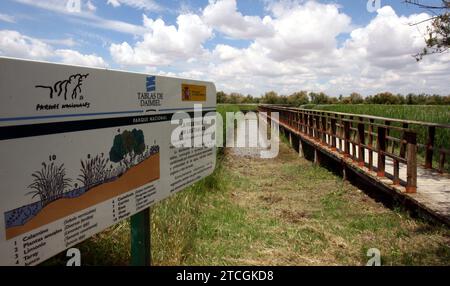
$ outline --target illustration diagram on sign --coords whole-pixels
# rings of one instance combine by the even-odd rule
[[[112,145],[107,152],[95,155],[89,154],[84,158],[80,158],[80,166],[78,178],[68,178],[64,163],[57,162],[56,156],[50,156],[48,162],[43,162],[40,169],[31,174],[31,182],[28,186],[29,190],[25,195],[33,199],[40,199],[30,204],[5,212],[6,239],[10,239],[95,205],[152,182],[160,178],[160,148],[158,144],[146,145],[143,131],[138,129],[119,131],[113,138]]]

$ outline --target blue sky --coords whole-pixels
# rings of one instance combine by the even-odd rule
[[[215,1],[199,0],[170,1],[146,0],[1,0],[0,5],[0,55],[49,61],[111,68],[173,76],[189,77],[214,81],[219,88],[229,92],[250,93],[257,96],[268,90],[275,90],[281,93],[288,93],[301,90],[325,91],[332,95],[357,91],[365,95],[380,91],[449,93],[448,85],[442,83],[442,79],[450,79],[448,55],[432,56],[417,65],[411,56],[414,51],[421,48],[421,41],[416,40],[426,31],[426,26],[408,27],[408,23],[423,19],[428,11],[404,3],[400,0],[380,0],[380,11],[367,11],[367,0],[293,1],[258,0],[219,0]],[[80,3],[80,10],[68,10],[66,1]],[[404,52],[398,48],[405,45]]]

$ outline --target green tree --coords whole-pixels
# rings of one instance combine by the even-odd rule
[[[325,93],[321,92],[320,93],[310,92],[309,95],[311,103],[316,104],[328,104],[330,101],[330,99]]]
[[[279,98],[278,94],[274,91],[269,91],[271,92],[266,92],[262,98],[261,101],[266,104],[279,104]]]
[[[328,99],[328,103],[331,104],[338,104],[339,102],[338,98],[334,97],[329,97]]]
[[[249,93],[247,96],[243,98],[242,103],[244,103],[249,104],[254,102],[254,100],[253,95],[252,97]]]
[[[350,103],[353,104],[362,104],[364,101],[363,97],[358,93],[354,92],[353,91],[350,95]]]
[[[227,103],[228,97],[228,96],[225,92],[221,91],[217,92],[217,103]]]
[[[397,96],[389,92],[382,92],[384,93],[379,93],[373,96],[370,96],[366,98],[366,103],[373,104],[401,104],[402,102],[402,100]]]
[[[239,93],[231,93],[229,96],[229,102],[227,103],[235,104],[239,104],[243,102],[243,95]]]
[[[296,107],[309,103],[308,95],[306,91],[299,91],[301,92],[296,92],[288,96],[287,100],[289,105],[298,106]]]

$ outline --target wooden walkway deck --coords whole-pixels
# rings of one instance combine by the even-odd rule
[[[351,158],[343,156],[339,150],[334,151],[327,147],[316,143],[309,138],[308,139],[301,135],[297,135],[302,137],[303,140],[307,140],[322,151],[333,154],[334,157],[344,162],[353,169],[366,176],[370,177],[371,179],[381,183],[399,194],[407,197],[415,204],[433,214],[450,226],[450,174],[442,174],[436,170],[432,169],[426,169],[421,166],[417,166],[417,189],[416,193],[406,193],[405,187],[401,185],[394,185],[392,180],[388,177],[381,178],[377,176],[377,172],[372,170],[367,167],[368,159],[365,160],[366,166],[361,166]],[[406,164],[399,163],[399,175],[401,180],[406,182],[407,176]],[[394,164],[392,159],[386,157],[386,173],[393,174],[394,170]],[[378,154],[374,150],[374,165],[378,164]],[[367,149],[365,158],[369,158]],[[353,158],[353,147],[350,152]],[[358,149],[356,149],[356,156],[358,156]]]
[[[359,155],[360,146],[350,142],[347,148],[348,153],[345,152],[342,142],[335,143],[335,147],[330,147],[333,145],[330,139],[334,138],[329,134],[320,134],[317,137],[314,133],[304,132],[300,131],[298,125],[291,126],[281,120],[271,119],[278,124],[281,128],[290,139],[292,145],[294,141],[300,143],[298,147],[299,153],[302,154],[302,142],[306,143],[314,148],[315,156],[314,160],[320,164],[320,157],[324,155],[341,163],[344,169],[349,168],[361,177],[375,185],[382,187],[393,195],[405,200],[405,204],[408,203],[415,206],[444,223],[450,226],[450,175],[417,164],[417,179],[415,192],[407,192],[406,183],[408,179],[407,170],[407,163],[397,162],[387,155],[384,159],[384,167],[385,175],[380,177],[375,166],[379,166],[378,161],[379,156],[377,151],[372,149],[371,164],[369,161],[369,149],[363,148],[364,152],[364,157]],[[398,165],[397,170],[398,178],[400,182],[394,183],[395,165]],[[359,158],[365,159],[363,165]],[[297,140],[293,140],[291,136],[295,136]]]

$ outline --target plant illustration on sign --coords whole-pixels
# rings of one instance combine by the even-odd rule
[[[44,162],[42,164],[42,169],[32,174],[33,179],[33,183],[28,186],[30,188],[35,190],[26,194],[32,194],[33,198],[39,195],[42,206],[44,206],[55,200],[60,199],[63,195],[65,190],[71,186],[70,182],[73,181],[69,178],[66,178],[66,172],[63,163],[59,167],[52,161],[49,165]]]
[[[119,129],[113,140],[113,144],[109,153],[91,154],[80,160],[80,165],[77,181],[82,183],[73,182],[69,177],[64,164],[56,164],[56,155],[49,155],[49,162],[43,162],[40,170],[31,174],[33,182],[27,187],[33,191],[25,194],[40,199],[6,212],[5,213],[6,237],[9,239],[36,228],[36,224],[41,226],[117,196],[159,179],[160,173],[159,153],[160,149],[155,140],[152,146],[145,145],[144,131],[136,129],[122,131]],[[51,209],[52,215],[48,216],[44,209]]]
[[[81,164],[82,168],[79,170],[81,171],[80,178],[77,179],[83,183],[86,188],[88,188],[98,183],[108,179],[112,176],[112,166],[108,168],[109,159],[105,158],[103,153],[100,155],[96,155],[95,157],[91,157],[91,155],[88,155],[85,161],[81,160]]]

